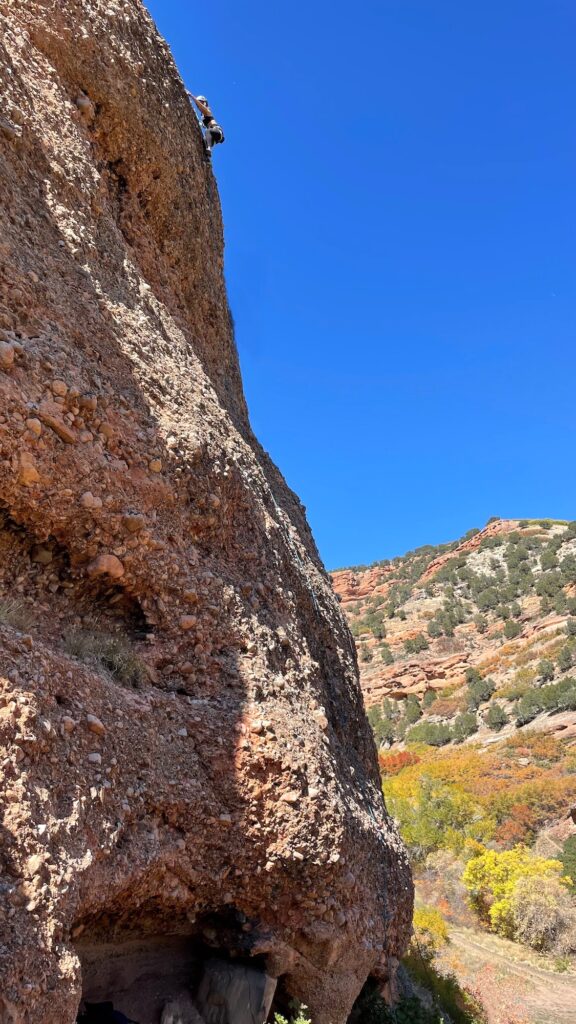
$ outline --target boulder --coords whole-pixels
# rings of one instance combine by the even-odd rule
[[[219,960],[208,960],[205,965],[196,1001],[206,1024],[264,1024],[268,1016],[274,995],[277,981],[262,970],[239,964],[235,964]]]

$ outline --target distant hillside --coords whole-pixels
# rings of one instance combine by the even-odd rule
[[[576,736],[576,637],[576,522],[494,519],[483,530],[470,530],[462,539],[446,545],[422,547],[393,560],[333,572],[332,578],[357,644],[365,702],[378,740],[383,744],[421,741],[438,746],[474,737],[486,743],[526,725],[567,737]]]

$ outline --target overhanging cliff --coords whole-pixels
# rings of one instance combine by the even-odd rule
[[[0,0],[0,556],[0,678],[2,915],[0,919],[0,1020],[17,1024],[75,1021],[87,971],[97,979],[102,958],[130,957],[135,947],[154,960],[167,945],[177,973],[209,951],[259,964],[310,1007],[315,1024],[343,1022],[367,975],[389,979],[409,933],[412,892],[406,856],[383,806],[373,743],[363,710],[352,641],[316,551],[302,508],[250,432],[223,279],[223,236],[218,194],[196,123],[168,49],[139,0]]]

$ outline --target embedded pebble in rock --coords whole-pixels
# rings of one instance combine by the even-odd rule
[[[289,791],[282,794],[280,798],[283,801],[290,804],[295,804],[299,801],[301,797],[301,793],[294,791]]]
[[[121,578],[125,572],[123,564],[116,555],[106,553],[98,556],[88,567],[88,575],[93,576],[107,575],[114,579]]]
[[[93,102],[86,93],[82,92],[75,98],[75,103],[82,115],[88,120],[92,120],[95,116],[96,110],[95,106]]]
[[[314,711],[314,717],[318,723],[321,729],[325,730],[328,728],[329,722],[327,717],[323,708]]]
[[[33,417],[26,420],[26,426],[35,436],[39,437],[42,432],[42,424],[37,418]]]
[[[48,427],[66,444],[74,444],[77,439],[77,433],[57,417],[46,411],[42,407],[39,412],[40,419],[44,425]]]
[[[15,350],[13,346],[0,340],[0,369],[4,370],[8,370],[12,368],[14,364],[15,354]]]
[[[368,975],[390,986],[411,932],[412,887],[406,854],[383,804],[375,747],[366,721],[351,638],[312,538],[301,504],[255,439],[249,425],[223,275],[223,229],[218,191],[197,121],[171,55],[140,0],[0,0],[3,125],[0,153],[0,592],[14,595],[19,629],[0,621],[0,759],[5,780],[0,787],[0,863],[8,865],[15,895],[1,926],[0,1020],[18,1024],[76,1024],[83,984],[91,984],[84,952],[127,939],[145,949],[155,936],[257,958],[308,1011],[315,1024],[343,1024]],[[28,858],[40,858],[35,875],[26,874]]]
[[[30,556],[32,561],[43,565],[47,565],[51,563],[53,559],[53,554],[50,549],[37,544],[32,550]]]
[[[143,529],[146,524],[145,515],[134,513],[123,515],[122,523],[129,533],[136,533]]]
[[[5,117],[0,116],[0,131],[5,137],[11,141],[14,141],[20,138],[22,134],[22,129]]]
[[[100,719],[96,716],[91,714],[87,714],[86,721],[89,731],[97,735],[103,735],[106,733],[106,729]]]
[[[32,456],[26,452],[20,452],[20,462],[19,477],[20,483],[27,487],[29,487],[40,482],[40,475],[34,463]]]
[[[97,509],[102,508],[103,503],[101,498],[93,495],[91,491],[86,491],[81,495],[80,502],[81,506],[87,509]]]

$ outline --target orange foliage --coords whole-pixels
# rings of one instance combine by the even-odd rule
[[[533,733],[518,733],[509,738],[507,745],[517,756],[530,756],[553,762],[560,760],[565,755],[561,742],[553,736],[535,732]]]
[[[380,768],[383,774],[388,775],[394,775],[406,767],[418,764],[421,759],[418,755],[408,751],[400,751],[387,754],[380,752],[378,757]]]
[[[500,825],[495,834],[495,840],[508,848],[515,845],[528,843],[533,839],[537,825],[538,815],[534,808],[530,808],[527,804],[519,803],[511,807],[507,817]]]
[[[395,768],[395,796],[411,799],[420,778],[424,776],[448,786],[450,790],[468,795],[493,819],[496,827],[494,838],[505,849],[520,843],[531,843],[540,828],[564,816],[576,800],[576,774],[571,771],[566,746],[552,737],[527,733],[489,750],[471,746],[430,751],[420,750],[420,764]]]

